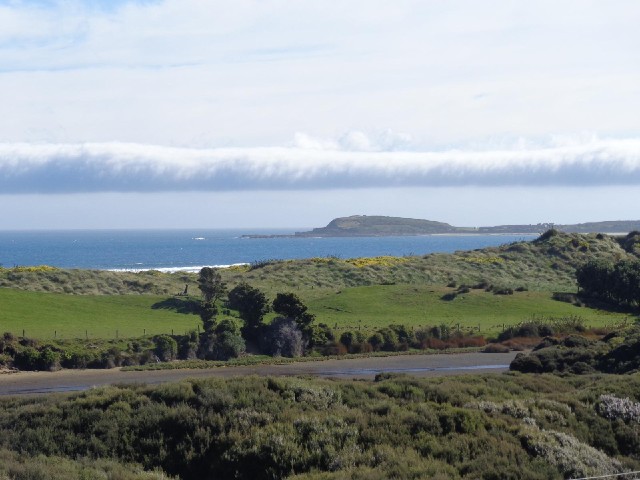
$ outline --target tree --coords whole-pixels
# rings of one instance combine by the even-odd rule
[[[212,329],[203,333],[200,338],[200,342],[198,350],[198,357],[209,360],[226,360],[237,357],[244,353],[246,349],[244,340],[240,334],[238,327],[232,320],[224,319]]]
[[[607,260],[598,259],[589,261],[576,270],[576,278],[580,289],[587,295],[597,297],[604,299],[611,299],[611,290],[614,268],[614,264]]]
[[[263,320],[264,315],[269,311],[268,301],[264,293],[258,289],[251,286],[244,282],[236,286],[229,292],[227,305],[233,309],[238,310],[240,317],[244,322],[242,333],[245,338],[249,340],[257,340],[260,336],[261,331],[264,325]]]
[[[303,331],[308,328],[315,319],[314,315],[307,312],[307,307],[302,302],[296,294],[292,293],[278,293],[273,302],[273,311],[285,317],[294,320]]]
[[[640,262],[636,260],[622,260],[614,264],[605,260],[594,260],[588,262],[577,270],[576,275],[578,283],[584,294],[620,304],[632,305],[640,303]]]
[[[302,333],[298,325],[293,319],[278,317],[273,320],[266,330],[266,334],[264,339],[265,343],[263,350],[274,356],[295,357],[301,356],[304,352],[305,344]]]
[[[202,302],[200,314],[202,319],[205,331],[209,331],[213,329],[215,325],[214,317],[218,312],[216,303],[226,292],[226,284],[223,282],[219,272],[215,269],[208,267],[204,267],[199,271],[198,282],[198,287],[202,294]]]
[[[177,343],[175,339],[168,335],[159,335],[153,338],[153,340],[155,345],[154,352],[157,357],[162,361],[167,362],[175,359],[177,355],[178,347]]]

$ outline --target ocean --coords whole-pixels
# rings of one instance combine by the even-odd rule
[[[401,256],[474,249],[533,239],[536,235],[453,235],[381,237],[321,238],[242,238],[248,234],[292,234],[294,230],[194,230],[82,230],[60,231],[0,231],[0,265],[6,268],[17,266],[47,265],[63,268],[114,270],[144,270],[155,269],[168,272],[181,270],[196,271],[203,266],[224,266],[273,259],[293,259],[334,256],[341,258],[368,257],[386,255]]]

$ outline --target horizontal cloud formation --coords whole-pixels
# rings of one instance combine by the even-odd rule
[[[0,144],[0,193],[134,192],[311,189],[415,186],[499,186],[528,185],[533,186],[640,185],[640,139],[597,140],[577,145],[549,148],[488,151],[469,151],[457,150],[428,152],[408,151],[355,151],[333,146],[296,147],[194,149],[119,143],[67,144]]]

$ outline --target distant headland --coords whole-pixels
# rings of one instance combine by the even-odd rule
[[[640,229],[640,220],[630,221],[607,221],[565,225],[549,223],[543,223],[524,225],[506,225],[482,227],[457,227],[446,223],[422,219],[382,216],[353,215],[355,216],[335,218],[326,227],[320,227],[304,232],[296,232],[290,235],[243,235],[248,238],[309,237],[365,237],[388,236],[410,236],[456,234],[479,234],[483,235],[502,234],[540,234],[552,228],[566,233],[626,233]]]

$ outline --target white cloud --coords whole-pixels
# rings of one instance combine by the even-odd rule
[[[459,150],[439,151],[371,151],[371,141],[361,132],[347,149],[340,149],[341,142],[314,142],[311,148],[292,147],[195,149],[119,143],[71,144],[0,144],[0,188],[3,193],[30,193],[182,191],[212,191],[431,186],[435,187],[473,185],[486,186],[531,185],[640,185],[640,139],[597,140],[557,147],[470,151]],[[359,145],[362,150],[352,150]]]
[[[410,150],[412,139],[411,134],[393,132],[392,130],[388,129],[371,135],[361,131],[350,131],[342,134],[337,139],[323,138],[317,138],[305,133],[299,132],[295,134],[292,146],[296,148],[316,150],[334,150],[370,152]]]
[[[635,0],[621,0],[604,4],[598,0],[515,2],[508,0],[395,1],[357,0],[338,2],[267,0],[170,0],[146,2],[117,2],[114,8],[95,8],[96,4],[109,5],[109,1],[54,0],[38,2],[16,1],[0,5],[0,100],[5,113],[0,119],[0,142],[122,142],[193,146],[281,144],[296,131],[310,132],[316,138],[338,137],[336,132],[379,131],[387,127],[412,134],[412,143],[427,145],[466,144],[490,136],[535,136],[586,130],[609,136],[639,136],[636,113],[640,108],[640,73],[636,50],[640,40],[640,4]],[[338,148],[389,150],[389,143],[352,134],[342,139]]]

